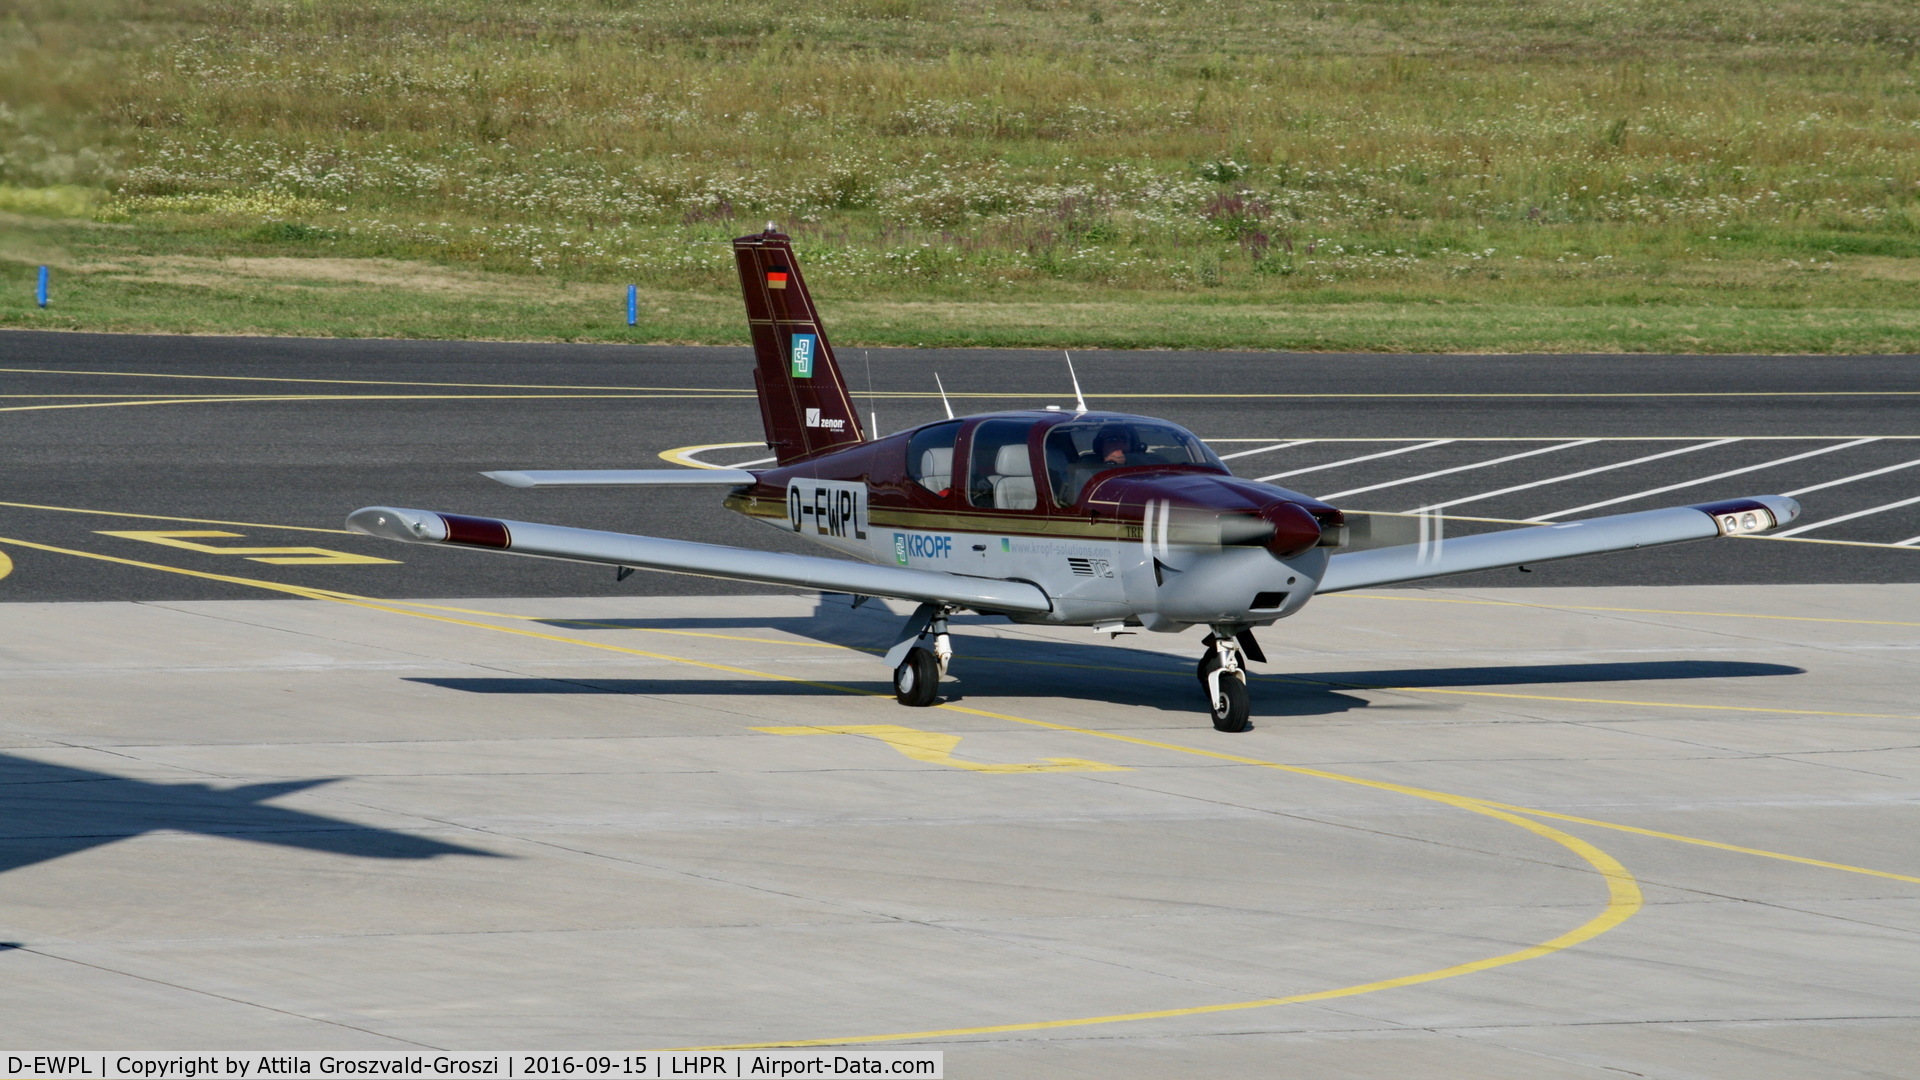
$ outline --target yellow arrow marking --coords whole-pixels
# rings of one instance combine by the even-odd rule
[[[219,547],[195,542],[185,538],[243,538],[243,534],[210,530],[122,531],[96,530],[101,534],[205,553],[243,556],[252,561],[278,565],[330,565],[397,564],[398,560],[387,559],[314,547]]]
[[[1086,771],[1131,771],[1127,768],[1084,759],[1053,757],[1042,759],[1052,764],[1028,763],[993,764],[967,761],[954,758],[951,753],[961,740],[960,736],[925,731],[898,725],[830,725],[824,726],[758,727],[752,729],[765,733],[783,735],[839,734],[869,736],[885,743],[912,760],[984,773],[1040,773]]]

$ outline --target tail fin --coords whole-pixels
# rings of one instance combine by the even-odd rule
[[[756,360],[756,383],[766,439],[780,464],[866,441],[860,421],[796,262],[789,237],[769,227],[766,232],[733,240]]]

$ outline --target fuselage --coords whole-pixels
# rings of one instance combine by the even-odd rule
[[[1126,625],[1173,632],[1198,624],[1232,627],[1267,625],[1300,609],[1312,595],[1344,524],[1338,509],[1297,493],[1235,477],[1202,442],[1173,423],[1146,417],[1046,410],[987,414],[934,423],[760,472],[756,483],[728,496],[729,509],[868,562],[982,577],[1030,581],[1054,600],[1053,611],[1010,618],[1059,624]]]

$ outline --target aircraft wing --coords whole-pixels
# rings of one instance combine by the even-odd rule
[[[1764,496],[1710,504],[1677,507],[1417,543],[1333,555],[1317,594],[1405,583],[1430,578],[1722,536],[1765,532],[1795,519],[1801,511],[1797,502],[1784,496]]]
[[[496,550],[539,557],[678,572],[836,592],[949,604],[993,612],[1048,612],[1053,605],[1041,588],[1026,582],[866,564],[841,559],[773,552],[604,531],[385,507],[367,507],[348,515],[349,530],[398,541]]]
[[[516,488],[615,486],[736,486],[755,483],[756,476],[744,470],[715,468],[711,469],[492,471],[481,474],[502,483]]]

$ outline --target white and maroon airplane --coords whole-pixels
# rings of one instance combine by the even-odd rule
[[[1293,614],[1319,594],[1777,528],[1800,515],[1797,502],[1782,496],[1762,496],[1443,539],[1371,547],[1337,508],[1297,492],[1235,477],[1203,441],[1167,420],[1079,409],[1004,412],[951,418],[879,438],[864,430],[786,236],[769,229],[734,241],[756,360],[755,378],[767,441],[777,461],[768,469],[492,472],[485,475],[515,487],[706,485],[727,488],[726,507],[774,527],[799,534],[851,559],[802,555],[410,509],[371,507],[352,512],[346,524],[357,531],[400,541],[483,549],[632,568],[664,570],[919,603],[887,657],[901,704],[930,706],[953,656],[946,619],[962,609],[1025,623],[1171,632],[1207,628],[1198,675],[1217,730],[1248,731],[1247,661],[1267,662],[1252,632]]]

